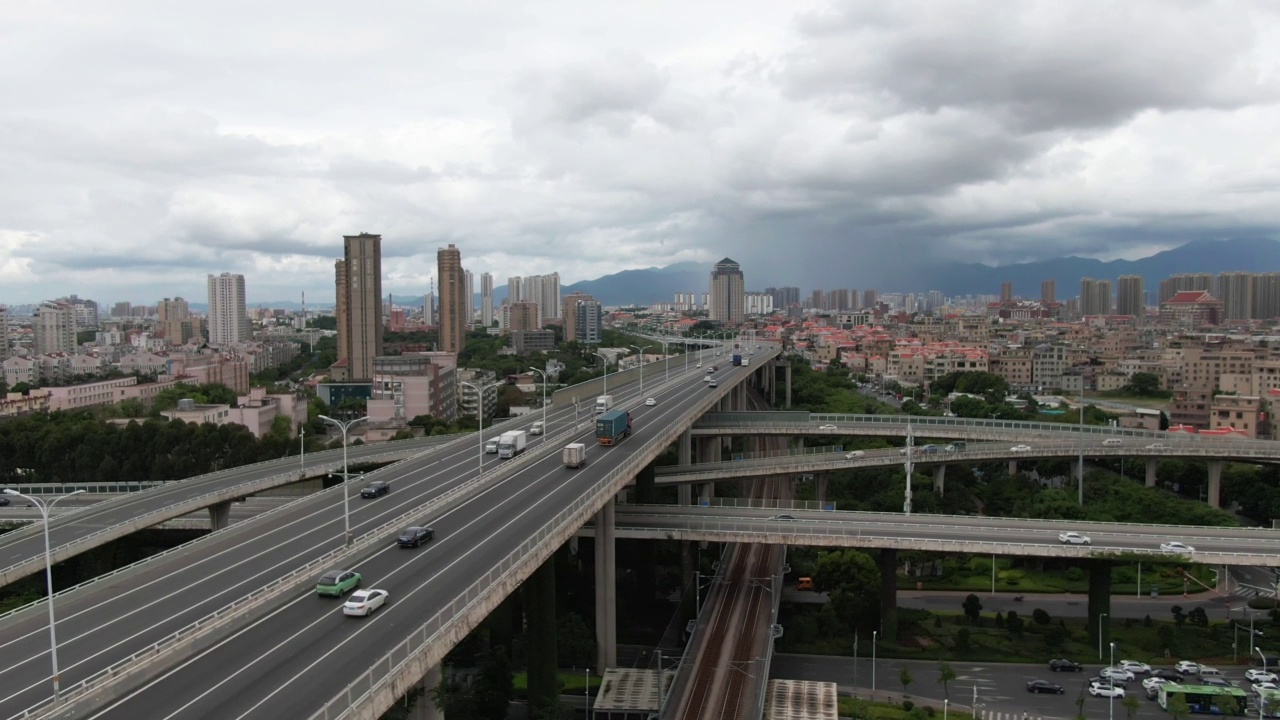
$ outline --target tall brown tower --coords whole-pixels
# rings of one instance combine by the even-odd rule
[[[370,380],[373,376],[373,359],[382,354],[384,329],[382,313],[381,276],[381,235],[363,233],[355,236],[344,236],[344,259],[335,263],[335,274],[337,302],[339,374],[346,380]],[[345,371],[340,370],[345,360]]]
[[[439,308],[439,329],[440,349],[446,352],[460,352],[464,346],[467,321],[466,313],[469,303],[465,302],[466,284],[464,270],[462,266],[460,252],[453,244],[438,250]]]

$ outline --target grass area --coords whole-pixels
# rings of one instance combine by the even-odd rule
[[[852,698],[842,697],[837,699],[838,705],[838,715],[842,718],[851,718],[855,720],[919,720],[936,717],[942,718],[942,709],[931,704],[919,705],[913,703],[909,706],[905,704],[874,702]],[[948,709],[947,720],[973,720],[973,716],[969,713]]]
[[[585,682],[588,678],[584,672],[561,671],[559,675],[562,694],[582,694]],[[523,697],[527,690],[527,672],[515,672],[513,680],[513,686],[518,697]],[[594,690],[598,688],[602,680],[599,675],[593,672],[590,676],[590,687]]]
[[[975,626],[960,613],[933,613],[926,610],[899,609],[898,644],[878,643],[877,652],[880,657],[922,660],[1043,663],[1052,657],[1069,657],[1087,665],[1097,662],[1098,644],[1084,618],[1051,618],[1042,626],[1033,621],[1034,602],[1029,602],[1025,614],[1018,613],[1024,627],[1017,634],[1007,629],[991,614],[983,614],[981,624]],[[1126,619],[1110,624],[1111,640],[1116,643],[1116,657],[1166,665],[1184,658],[1216,665],[1231,665],[1234,630],[1225,623],[1212,623],[1202,628],[1187,621],[1180,626],[1169,618],[1150,618],[1151,621]],[[779,652],[852,655],[853,635],[824,607],[784,604],[780,621],[788,630],[779,641]],[[1240,654],[1238,663],[1248,663],[1248,654]],[[1194,609],[1194,601],[1182,607],[1186,613]],[[861,654],[870,654],[863,637]]]
[[[1022,593],[1088,593],[1087,573],[1080,567],[1039,570],[1008,559],[997,559],[995,590]],[[991,559],[983,557],[974,557],[965,565],[944,564],[941,575],[898,576],[897,585],[900,590],[958,591],[991,592]],[[1146,563],[1142,566],[1141,591],[1147,595],[1156,587],[1161,595],[1181,594],[1185,589],[1178,565]],[[1138,591],[1138,569],[1136,565],[1116,565],[1112,570],[1112,593],[1116,595],[1135,595]],[[1215,585],[1214,575],[1207,566],[1192,565],[1185,569],[1195,579],[1185,584],[1188,594],[1200,593]]]

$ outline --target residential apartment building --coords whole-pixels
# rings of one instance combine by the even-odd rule
[[[1223,320],[1246,320],[1252,318],[1253,304],[1253,292],[1255,280],[1255,274],[1247,272],[1226,272],[1218,274],[1216,297],[1223,302]]]
[[[157,323],[168,344],[174,346],[179,346],[184,344],[193,337],[193,326],[190,320],[190,313],[188,301],[180,297],[162,299],[157,305]]]
[[[381,235],[362,233],[358,235],[344,236],[344,258],[335,263],[336,314],[338,335],[338,359],[330,373],[338,381],[367,381],[373,376],[373,360],[383,353],[384,324],[383,320],[381,286]]]
[[[428,415],[449,422],[457,419],[458,413],[456,353],[412,353],[396,356],[384,356],[375,359],[371,395],[367,406],[370,419],[374,422],[401,421],[405,423],[420,415]]]
[[[1210,407],[1208,430],[1218,430],[1228,428],[1236,431],[1239,435],[1252,439],[1269,436],[1268,414],[1262,398],[1254,396],[1217,395],[1213,397]]]
[[[1082,316],[1107,315],[1112,315],[1112,281],[1089,278],[1083,278],[1080,285],[1080,312]]]
[[[466,329],[468,322],[466,315],[468,304],[465,299],[466,286],[460,251],[454,244],[450,243],[447,247],[438,250],[438,267],[437,274],[440,285],[440,314],[439,333],[440,349],[445,352],[460,353],[464,347]]]
[[[745,285],[744,276],[738,263],[729,258],[725,258],[715,265],[710,277],[709,317],[713,321],[734,325],[741,324],[745,319]]]
[[[76,332],[76,321],[74,307],[68,303],[59,301],[43,302],[37,309],[32,323],[33,339],[33,353],[38,354],[62,353],[73,354],[77,351]]]
[[[562,298],[564,340],[597,345],[602,339],[603,331],[603,309],[593,296],[583,293],[574,293]]]
[[[492,274],[486,272],[481,275],[481,325],[486,328],[492,327],[495,316],[494,313],[494,293],[493,278]]]
[[[0,363],[9,357],[10,353],[9,311],[6,306],[0,305]]]
[[[539,304],[529,301],[519,301],[503,307],[508,316],[504,326],[508,332],[519,331],[529,331],[541,329],[542,321]]]
[[[250,339],[251,328],[246,309],[245,279],[241,274],[223,273],[217,276],[207,275],[208,293],[208,312],[209,344],[217,348],[229,347],[238,342]]]
[[[518,354],[522,355],[537,352],[549,352],[555,349],[555,333],[551,330],[515,330],[510,332],[512,349]]]
[[[1125,275],[1118,278],[1116,313],[1120,315],[1126,315],[1141,318],[1145,313],[1145,297],[1144,280],[1142,276],[1134,275]]]
[[[458,417],[481,417],[487,426],[496,411],[498,382],[495,375],[491,372],[480,370],[460,369],[456,371],[457,379]]]

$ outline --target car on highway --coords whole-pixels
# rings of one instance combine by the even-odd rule
[[[645,400],[645,406],[656,406],[656,400],[654,397],[650,397]]]
[[[1083,670],[1083,666],[1079,663],[1066,659],[1051,659],[1048,665],[1049,669],[1054,672],[1079,672]]]
[[[1177,553],[1190,553],[1194,552],[1195,548],[1184,543],[1176,541],[1169,541],[1161,544],[1159,549],[1164,552]]]
[[[1139,674],[1149,675],[1152,671],[1151,665],[1133,660],[1122,660],[1117,663],[1118,667],[1125,669],[1136,675]]]
[[[1280,691],[1280,684],[1273,682],[1259,682],[1251,685],[1251,690],[1255,693],[1260,694],[1263,692],[1272,691],[1270,692]]]
[[[1134,676],[1133,672],[1118,666],[1104,667],[1099,673],[1100,677],[1106,679],[1128,681],[1134,680]]]
[[[1224,678],[1218,677],[1201,677],[1199,683],[1204,686],[1230,688],[1236,688],[1235,684]]]
[[[418,547],[423,543],[433,540],[434,532],[432,528],[419,526],[412,526],[403,530],[397,538],[397,542],[400,547]]]
[[[366,499],[375,498],[388,493],[391,489],[389,481],[374,481],[362,489],[360,493],[361,497]]]
[[[7,497],[3,496],[0,496],[0,507],[8,506],[11,504],[11,500]]]
[[[1267,670],[1256,668],[1247,669],[1244,675],[1245,679],[1252,683],[1273,683],[1280,682],[1276,674]]]
[[[1088,683],[1090,685],[1113,685],[1116,687],[1127,687],[1127,683],[1122,679],[1109,678],[1098,676],[1089,678]]]
[[[332,570],[325,573],[317,582],[316,590],[319,595],[338,597],[360,586],[362,579],[360,573],[348,570]]]
[[[1125,688],[1119,685],[1099,684],[1091,684],[1088,690],[1089,694],[1094,697],[1125,698]]]
[[[1198,663],[1191,661],[1183,660],[1175,664],[1174,670],[1183,675],[1197,674],[1200,670],[1200,666]]]
[[[957,451],[957,446],[953,444],[948,444],[943,447],[944,451],[949,453]]]
[[[1160,685],[1176,683],[1176,681],[1152,675],[1153,676],[1142,679],[1142,683],[1143,688],[1148,690],[1159,687]]]
[[[1103,441],[1103,446],[1119,446],[1123,444],[1123,440],[1120,438],[1108,438]]]
[[[343,605],[343,615],[351,616],[367,617],[386,604],[389,595],[385,590],[377,589],[355,591]]]
[[[1145,449],[1158,450],[1168,450],[1172,448],[1168,445],[1163,443],[1157,443],[1145,445]]]
[[[1150,674],[1150,678],[1158,678],[1170,681],[1171,682],[1182,682],[1184,678],[1182,674],[1174,670],[1162,668],[1154,668]]]
[[[1024,444],[1018,444],[1020,445],[1015,445],[1010,448],[1010,452],[1027,452],[1032,450],[1031,446]]]
[[[697,368],[701,368],[702,367],[702,363],[698,362],[696,365]]]
[[[826,424],[819,426],[818,430],[834,430],[838,429],[836,425],[832,424]]]
[[[485,454],[497,454],[498,450],[498,442],[496,439],[492,439],[485,442],[484,449]]]
[[[1026,682],[1026,691],[1032,693],[1064,694],[1065,690],[1061,685],[1047,681],[1038,679]]]
[[[1083,545],[1091,545],[1091,537],[1075,531],[1067,531],[1059,534],[1058,538],[1061,543]]]
[[[777,521],[793,521],[797,519],[794,516],[789,514],[779,514],[769,518],[770,520]]]
[[[865,456],[865,452],[861,450],[855,450],[849,452],[845,454],[845,459],[853,459],[863,457]]]

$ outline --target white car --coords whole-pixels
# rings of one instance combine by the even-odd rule
[[[1280,682],[1275,673],[1266,670],[1255,668],[1251,668],[1244,673],[1245,679],[1252,683],[1275,683]]]
[[[1168,445],[1161,443],[1154,443],[1145,446],[1145,449],[1160,450],[1165,450],[1172,449]]]
[[[1130,681],[1134,679],[1134,673],[1124,668],[1116,666],[1110,667],[1105,667],[1099,672],[1099,676],[1105,679],[1119,680],[1124,681]]]
[[[1023,444],[1019,444],[1011,447],[1010,450],[1012,452],[1027,452],[1032,450],[1031,446]]]
[[[1177,553],[1193,553],[1195,549],[1191,546],[1185,544],[1181,542],[1174,541],[1171,541],[1160,544],[1160,550],[1164,552]]]
[[[826,424],[819,426],[818,430],[836,430],[838,426],[831,424]]]
[[[1125,690],[1123,687],[1097,684],[1092,684],[1088,689],[1089,694],[1095,697],[1125,698]]]
[[[652,397],[650,397],[646,399],[645,404],[647,406],[652,406],[656,405],[656,399]]]
[[[1173,681],[1157,676],[1154,676],[1143,679],[1142,684],[1143,688],[1149,690],[1160,685],[1173,684]]]
[[[953,444],[948,444],[943,447],[944,451],[949,453],[957,451],[957,447]]]
[[[358,590],[351,594],[343,606],[343,614],[349,616],[368,616],[387,603],[388,595],[386,591],[378,589],[369,589],[367,590]]]
[[[1201,666],[1197,662],[1183,660],[1175,664],[1174,670],[1184,675],[1198,674]]]
[[[697,368],[701,368],[702,367],[702,363],[698,362],[696,366]]]
[[[1254,693],[1260,694],[1265,691],[1276,691],[1280,690],[1280,684],[1273,682],[1260,682],[1252,685],[1251,688]]]
[[[845,454],[845,459],[852,459],[859,458],[865,456],[865,452],[860,450],[855,450],[849,452]]]
[[[1090,545],[1092,541],[1090,537],[1081,533],[1073,531],[1067,531],[1059,534],[1058,538],[1061,543],[1081,545]]]
[[[1120,660],[1117,666],[1135,674],[1149,674],[1153,671],[1150,665],[1138,661],[1128,660]]]

